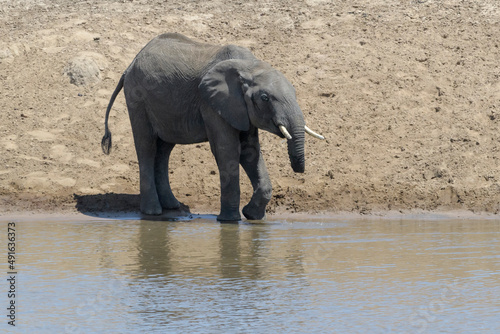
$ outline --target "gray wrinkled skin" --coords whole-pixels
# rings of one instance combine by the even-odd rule
[[[263,129],[284,138],[277,126],[284,125],[293,137],[288,142],[288,150],[292,169],[297,172],[304,172],[304,118],[296,100],[295,91],[290,82],[279,72],[266,63],[255,58],[248,49],[232,45],[216,46],[199,43],[178,34],[163,34],[150,41],[139,53],[124,73],[111,99],[106,113],[105,132],[102,142],[103,151],[108,155],[111,148],[111,133],[108,127],[108,116],[116,96],[123,87],[129,113],[140,170],[141,213],[152,215],[160,215],[163,209],[176,209],[181,205],[172,193],[168,178],[168,163],[170,154],[175,144],[189,144],[209,141],[219,169],[221,185],[221,210],[217,220],[226,221],[236,221],[241,219],[239,208],[240,197],[239,178],[239,164],[250,178],[254,191],[251,201],[242,209],[246,219],[263,219],[272,192],[271,183],[261,154],[257,129]]]

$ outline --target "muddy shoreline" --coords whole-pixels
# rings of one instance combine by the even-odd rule
[[[257,221],[249,221],[243,218],[241,222],[253,224],[264,224],[268,222],[294,223],[295,222],[314,222],[319,223],[336,221],[340,222],[365,221],[375,221],[379,220],[388,221],[419,221],[424,222],[455,221],[475,221],[498,220],[500,216],[489,213],[473,213],[469,211],[450,211],[434,212],[415,211],[411,212],[388,211],[366,214],[347,212],[296,213],[289,213],[285,212],[272,214],[268,214],[265,220]],[[2,215],[0,221],[57,221],[78,222],[83,221],[122,220],[171,221],[188,222],[200,219],[206,219],[216,221],[216,214],[208,212],[200,212],[184,215],[166,214],[156,217],[146,217],[137,211],[125,212],[103,212],[49,211],[45,212],[41,211],[17,212],[13,211]]]

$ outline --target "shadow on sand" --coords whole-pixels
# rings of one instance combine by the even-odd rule
[[[140,196],[135,194],[126,194],[109,193],[105,194],[85,195],[73,194],[76,203],[75,207],[80,213],[94,217],[111,217],[121,218],[125,217],[134,219],[157,220],[188,220],[196,218],[197,215],[192,215],[188,206],[181,203],[181,207],[176,210],[164,210],[162,214],[157,216],[145,215],[140,212]]]

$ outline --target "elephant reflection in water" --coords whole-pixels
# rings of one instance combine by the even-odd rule
[[[248,176],[254,190],[251,201],[241,210],[247,219],[264,219],[266,206],[271,198],[271,184],[261,152],[258,137],[258,129],[263,129],[287,140],[289,158],[294,172],[303,173],[305,168],[304,147],[304,136],[306,132],[318,138],[324,138],[306,127],[302,112],[296,100],[295,89],[285,76],[266,63],[257,59],[248,49],[232,45],[220,46],[199,43],[179,34],[162,34],[151,41],[141,50],[123,74],[112,96],[106,112],[105,134],[102,140],[103,151],[108,155],[111,148],[111,133],[108,127],[109,112],[118,93],[123,88],[129,113],[140,172],[140,211],[148,215],[160,215],[163,209],[178,209],[180,204],[171,191],[168,174],[168,165],[170,153],[176,144],[189,144],[209,141],[219,169],[221,188],[221,209],[217,219],[221,221],[236,221],[241,219],[239,208],[240,199],[239,172],[240,163]]]

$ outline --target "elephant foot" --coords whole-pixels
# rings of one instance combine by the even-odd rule
[[[240,216],[239,212],[233,213],[226,213],[222,212],[217,216],[217,220],[223,222],[231,222],[229,221],[237,222],[241,220],[241,214]]]
[[[166,210],[176,210],[181,208],[181,205],[179,201],[175,198],[171,198],[166,200],[160,199],[161,205],[162,208]]]
[[[150,202],[145,202],[141,201],[140,210],[143,214],[148,215],[161,215],[163,210],[162,211],[162,207],[158,201],[154,202],[148,201]]]
[[[250,203],[244,207],[242,211],[245,217],[249,220],[261,220],[265,219],[265,206],[263,207],[259,207],[255,206]]]

